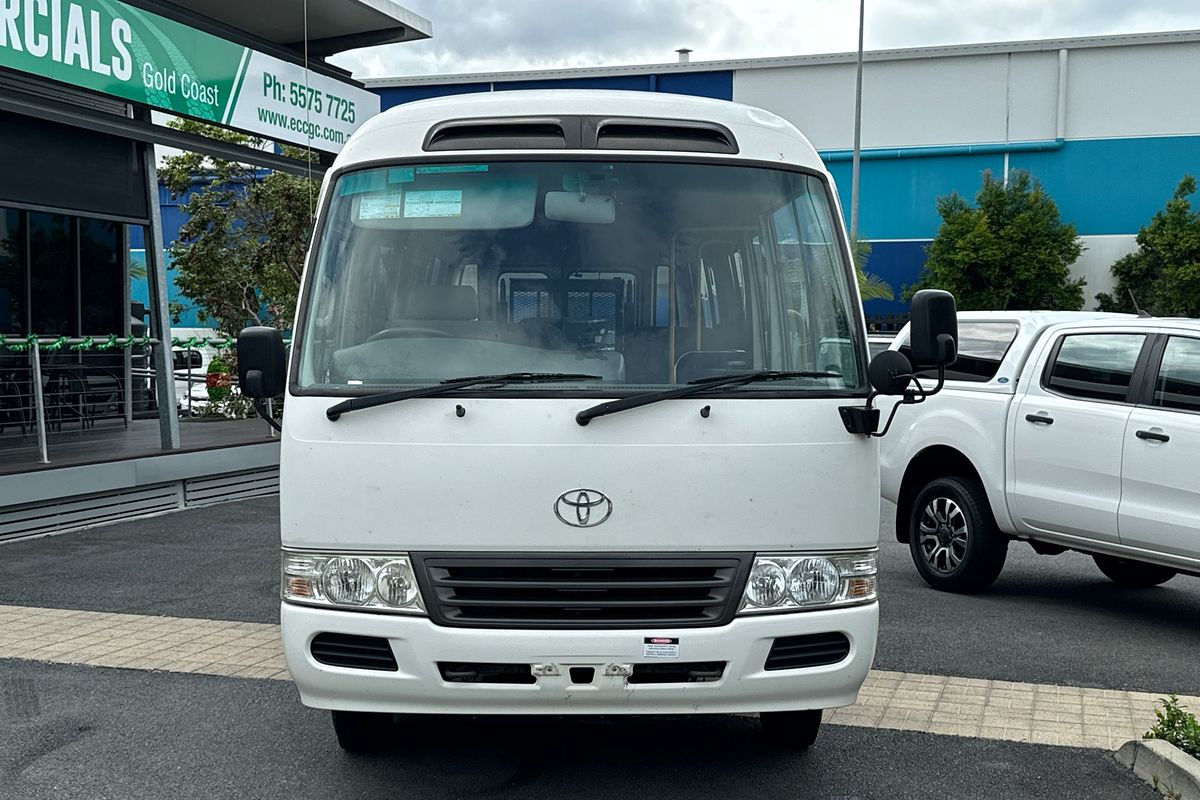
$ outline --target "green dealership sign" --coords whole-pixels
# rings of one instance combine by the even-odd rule
[[[354,129],[379,111],[379,96],[337,80],[115,0],[0,0],[0,67],[6,67],[140,103],[166,111],[241,129],[269,138],[337,153]]]

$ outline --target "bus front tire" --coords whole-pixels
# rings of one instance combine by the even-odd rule
[[[779,712],[764,712],[759,715],[762,733],[767,742],[774,746],[795,750],[805,750],[813,744],[818,734],[822,719],[822,710],[810,710]]]
[[[391,714],[381,713],[332,710],[331,714],[333,725],[340,747],[347,752],[356,753],[377,752],[388,744],[391,738],[393,720]]]

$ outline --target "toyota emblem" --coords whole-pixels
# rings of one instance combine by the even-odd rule
[[[606,521],[612,513],[613,506],[611,500],[601,492],[591,489],[578,488],[565,492],[558,497],[554,506],[555,515],[563,522],[574,527],[594,527]]]

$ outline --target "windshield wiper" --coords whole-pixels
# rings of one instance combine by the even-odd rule
[[[433,386],[385,392],[368,396],[351,398],[329,407],[326,411],[327,418],[332,421],[338,420],[342,414],[357,410],[364,409],[415,398],[430,397],[451,393],[457,390],[479,385],[491,385],[500,386],[509,384],[569,381],[602,380],[601,376],[576,373],[539,373],[518,372],[501,374],[472,376],[444,380]]]
[[[577,423],[582,426],[587,425],[594,418],[636,408],[665,400],[685,397],[725,386],[738,386],[757,382],[783,380],[797,378],[839,378],[843,376],[839,373],[824,371],[787,371],[759,370],[692,380],[686,385],[678,388],[656,392],[648,392],[600,404],[581,411],[576,416]]]

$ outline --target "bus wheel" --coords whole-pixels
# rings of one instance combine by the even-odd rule
[[[788,749],[799,750],[806,749],[812,745],[817,737],[822,719],[822,711],[817,709],[785,712],[764,712],[760,714],[760,723],[763,736],[770,744]]]
[[[340,747],[348,752],[359,753],[374,752],[385,748],[392,738],[392,715],[384,713],[345,711],[333,710],[332,715],[333,725]]]

